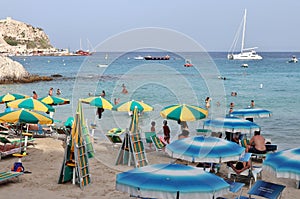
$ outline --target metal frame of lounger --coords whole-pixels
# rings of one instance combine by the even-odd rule
[[[155,135],[150,137],[152,138],[151,139],[155,147],[156,151],[161,151],[166,145]]]

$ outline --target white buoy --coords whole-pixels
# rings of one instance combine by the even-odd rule
[[[260,84],[260,89],[264,88],[263,87],[263,84]]]

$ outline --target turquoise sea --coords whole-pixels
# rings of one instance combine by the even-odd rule
[[[42,75],[60,74],[64,76],[49,82],[41,82],[26,84],[0,85],[0,95],[10,92],[31,95],[34,89],[40,97],[46,96],[50,87],[62,90],[62,97],[71,99],[71,104],[57,107],[54,119],[64,121],[75,113],[79,98],[85,98],[94,94],[99,95],[103,89],[106,93],[106,98],[113,102],[113,98],[120,98],[121,103],[132,99],[141,100],[153,106],[155,110],[141,116],[140,125],[144,131],[149,131],[151,121],[156,121],[156,130],[161,132],[162,123],[163,119],[159,115],[160,110],[165,106],[180,103],[193,104],[205,107],[204,100],[208,95],[212,98],[209,118],[224,116],[228,112],[230,101],[235,103],[234,109],[244,108],[250,105],[250,101],[254,100],[257,107],[272,111],[272,117],[268,118],[255,119],[256,123],[261,126],[262,134],[282,149],[299,146],[300,112],[299,102],[300,96],[300,63],[286,63],[294,55],[300,58],[300,53],[279,52],[261,53],[264,59],[257,61],[245,61],[227,60],[227,53],[220,52],[206,53],[182,53],[160,52],[131,52],[127,53],[108,53],[108,60],[104,59],[107,53],[96,53],[91,56],[43,57],[11,57],[16,61],[20,62],[31,73]],[[130,120],[128,113],[117,112],[106,110],[101,120],[97,119],[94,108],[84,104],[83,106],[87,123],[97,123],[96,135],[101,139],[105,139],[104,133],[115,127],[128,128]],[[137,60],[133,58],[140,55],[164,56],[169,55],[172,59],[165,61],[157,61]],[[169,121],[173,139],[177,138],[179,127],[176,121]],[[195,129],[202,127],[203,121],[188,122],[191,133],[196,133]],[[121,86],[124,82],[130,94],[121,94]],[[192,59],[193,67],[184,67],[185,59]],[[240,67],[244,62],[250,66],[246,68]],[[237,92],[237,96],[231,96],[231,92]],[[103,64],[108,64],[108,67],[103,67]],[[226,80],[219,79],[226,76]],[[0,107],[2,112],[5,107]]]

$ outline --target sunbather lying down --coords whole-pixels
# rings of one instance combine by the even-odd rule
[[[238,174],[239,174],[246,170],[250,168],[251,166],[250,160],[247,162],[240,162],[240,161],[235,164],[235,165],[231,162],[229,162],[229,166]]]

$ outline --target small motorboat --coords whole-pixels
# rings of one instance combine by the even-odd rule
[[[248,64],[245,63],[241,65],[241,67],[246,68],[248,68]]]
[[[297,63],[298,62],[298,58],[297,60],[296,56],[294,56],[291,58],[292,59],[287,62],[290,63]]]
[[[137,56],[133,58],[136,60],[144,60],[144,57],[142,56]]]
[[[193,65],[191,62],[191,60],[186,60],[184,66],[185,67],[192,67]]]

